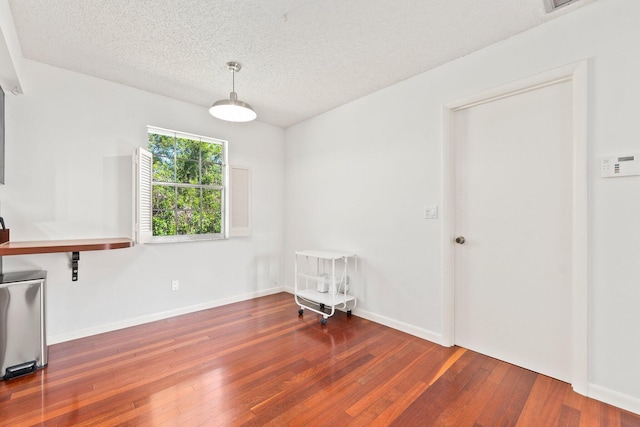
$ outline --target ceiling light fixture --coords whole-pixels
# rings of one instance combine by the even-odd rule
[[[227,67],[229,71],[231,71],[233,76],[232,81],[232,91],[230,94],[230,99],[226,99],[215,102],[209,109],[209,113],[216,118],[227,121],[238,122],[247,122],[256,119],[257,114],[249,104],[239,100],[235,91],[235,73],[240,71],[241,67],[241,64],[237,62],[227,62]]]

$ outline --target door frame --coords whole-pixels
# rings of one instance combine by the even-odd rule
[[[448,346],[455,345],[455,293],[454,262],[455,166],[453,127],[454,112],[565,81],[570,81],[572,85],[572,107],[573,121],[572,126],[573,150],[572,229],[572,304],[571,327],[572,350],[571,361],[571,385],[577,393],[587,395],[588,387],[588,217],[588,60],[578,62],[532,76],[445,104],[442,108],[442,234],[442,344]]]

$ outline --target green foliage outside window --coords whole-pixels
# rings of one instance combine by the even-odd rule
[[[154,236],[192,235],[201,234],[218,234],[222,232],[223,183],[223,174],[224,152],[221,144],[148,132],[149,151],[153,154],[152,227]]]

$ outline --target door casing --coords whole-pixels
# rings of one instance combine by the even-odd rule
[[[442,345],[454,346],[455,338],[454,260],[455,164],[452,115],[457,111],[502,98],[515,95],[561,81],[570,81],[572,85],[573,138],[572,241],[572,299],[571,332],[572,344],[571,367],[571,383],[574,391],[587,396],[588,388],[588,255],[587,187],[588,183],[588,61],[584,60],[513,82],[443,105],[442,116],[442,220]]]

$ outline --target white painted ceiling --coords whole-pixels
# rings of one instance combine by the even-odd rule
[[[218,99],[228,98],[233,78],[224,63],[238,60],[244,67],[236,76],[236,91],[240,100],[250,103],[258,113],[258,120],[284,128],[473,52],[582,7],[596,0],[581,0],[547,15],[542,0],[8,0],[24,57],[206,107]]]

